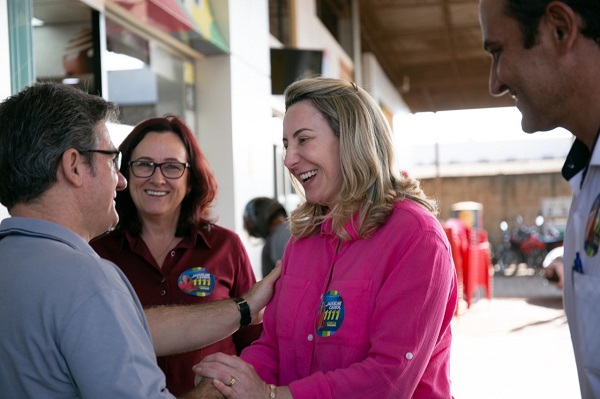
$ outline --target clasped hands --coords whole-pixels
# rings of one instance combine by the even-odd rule
[[[212,384],[222,395],[230,399],[265,399],[270,398],[270,389],[268,384],[264,382],[256,372],[253,366],[236,356],[227,355],[223,353],[216,353],[207,356],[199,363],[192,368],[197,375],[196,380],[196,385],[201,384]]]

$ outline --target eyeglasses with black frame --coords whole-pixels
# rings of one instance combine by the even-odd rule
[[[155,172],[157,167],[159,168],[163,176],[168,179],[177,179],[182,177],[186,169],[190,167],[189,163],[177,162],[173,161],[160,163],[142,160],[128,161],[128,166],[130,166],[133,175],[139,178],[147,178],[152,176]]]
[[[78,152],[83,153],[99,153],[113,156],[112,161],[115,168],[117,172],[120,170],[122,159],[122,154],[120,151],[116,150],[107,150],[93,149],[91,150],[78,150]]]

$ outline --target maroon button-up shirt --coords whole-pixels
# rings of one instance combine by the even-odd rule
[[[242,296],[257,282],[248,255],[238,235],[232,231],[212,224],[209,228],[198,229],[191,235],[186,237],[172,250],[168,254],[161,269],[157,264],[143,240],[119,229],[95,239],[90,243],[100,256],[115,263],[125,274],[132,284],[144,307],[179,304],[192,304]],[[262,325],[246,327],[227,338],[202,349],[182,354],[157,358],[158,364],[165,373],[168,388],[175,396],[181,396],[194,388],[194,374],[191,368],[204,357],[215,352],[223,352],[229,354],[237,354],[259,336],[262,330]],[[193,283],[184,284],[181,276],[185,274],[192,277]],[[202,290],[190,289],[194,284],[202,286]],[[195,279],[200,276],[204,279]]]

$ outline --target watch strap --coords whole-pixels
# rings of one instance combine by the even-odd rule
[[[251,323],[251,319],[250,310],[249,306],[245,299],[240,297],[241,298],[235,298],[233,299],[236,304],[238,309],[240,313],[240,328],[243,328],[247,326]]]

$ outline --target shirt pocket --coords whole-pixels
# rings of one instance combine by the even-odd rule
[[[319,337],[316,345],[335,345],[359,347],[363,347],[368,344],[368,339],[367,335],[369,319],[369,308],[372,286],[372,280],[358,280],[356,281],[335,281],[330,284],[329,290],[334,290],[338,292],[343,303],[344,311],[344,316],[338,330],[329,336]],[[318,315],[314,314],[314,318],[315,330],[317,321]]]
[[[277,316],[276,327],[277,335],[283,338],[292,338],[296,329],[296,322],[299,316],[298,314],[303,301],[307,300],[307,292],[310,284],[308,280],[287,276],[283,276],[279,297],[277,304]]]
[[[596,372],[600,371],[600,340],[598,337],[600,330],[600,321],[598,304],[600,301],[600,292],[597,287],[600,287],[600,279],[595,276],[573,272],[576,320],[578,333],[577,344],[580,348],[581,357],[583,364],[586,369],[592,369]]]

